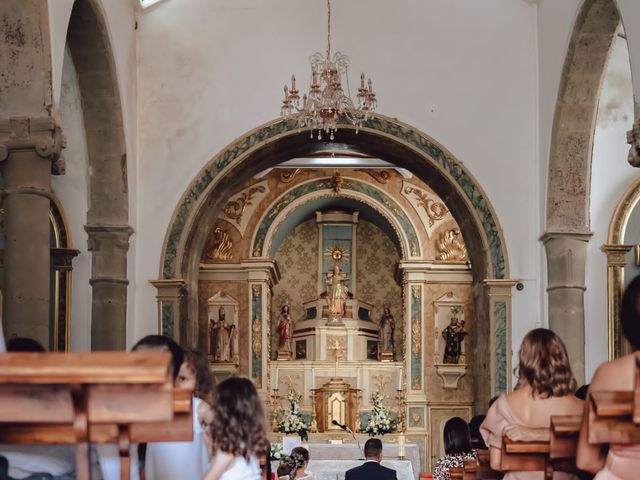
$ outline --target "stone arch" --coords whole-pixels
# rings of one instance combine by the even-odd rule
[[[72,9],[67,34],[67,41],[76,70],[81,96],[89,163],[89,206],[85,228],[92,257],[90,282],[92,287],[91,346],[93,350],[124,349],[126,345],[126,300],[127,290],[126,263],[129,244],[128,240],[132,230],[128,223],[128,184],[122,110],[114,60],[107,29],[107,24],[99,0],[76,0]]]
[[[508,277],[507,253],[502,231],[490,202],[480,186],[459,160],[426,134],[394,119],[375,114],[357,132],[352,125],[342,123],[334,141],[354,147],[364,154],[383,159],[412,172],[430,186],[450,210],[459,225],[469,252],[473,269],[474,295],[479,324],[484,336],[477,341],[490,344],[492,348],[482,349],[474,366],[474,377],[492,379],[477,384],[477,398],[490,398],[494,392],[506,390],[510,381],[509,329],[510,309],[510,287],[514,284]],[[175,210],[167,230],[161,254],[160,279],[152,282],[158,290],[161,333],[176,336],[181,342],[195,344],[198,332],[190,330],[179,322],[181,313],[196,316],[198,311],[197,284],[199,263],[210,225],[222,209],[227,198],[247,180],[262,171],[289,159],[326,151],[330,143],[310,140],[308,130],[299,129],[294,120],[278,119],[254,129],[233,142],[210,160],[196,176],[183,195]]]
[[[381,190],[360,180],[343,177],[345,182],[339,194],[348,198],[352,198],[369,206],[385,219],[392,228],[400,246],[400,258],[419,257],[421,250],[419,239],[414,226],[408,216],[399,205]],[[300,202],[308,202],[311,198],[320,195],[327,195],[331,191],[326,179],[317,179],[297,185],[274,200],[267,208],[259,223],[252,240],[251,253],[253,257],[269,256],[275,252],[272,242],[280,223],[291,211],[301,207]],[[412,243],[415,247],[412,253]]]
[[[611,48],[620,23],[620,16],[614,0],[585,0],[577,16],[564,64],[555,110],[549,158],[546,220],[546,231],[541,240],[545,246],[547,259],[549,310],[549,324],[563,339],[567,345],[573,369],[579,383],[583,383],[585,362],[584,347],[584,303],[586,252],[588,242],[591,236],[589,214],[592,146],[600,90]]]

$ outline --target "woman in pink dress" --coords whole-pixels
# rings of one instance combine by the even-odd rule
[[[593,376],[589,391],[605,390],[616,391],[622,390],[633,391],[634,383],[636,359],[640,357],[638,353],[640,346],[640,276],[637,276],[627,287],[622,300],[620,316],[622,334],[630,343],[634,352],[628,355],[601,365]],[[601,445],[590,445],[587,440],[588,420],[588,401],[585,406],[577,453],[577,463],[579,468],[590,473],[597,474],[594,480],[623,480],[640,478],[640,444],[624,445],[609,445],[608,452],[604,451]]]
[[[516,370],[518,381],[514,391],[500,396],[490,408],[480,430],[485,442],[489,447],[490,464],[493,469],[501,470],[502,438],[505,434],[513,440],[543,440],[549,438],[550,416],[555,415],[572,415],[581,414],[584,402],[573,395],[576,385],[569,362],[565,346],[561,339],[551,330],[539,328],[531,331],[524,338],[519,351],[519,364]],[[508,472],[503,480],[543,480],[545,472]],[[559,473],[554,476],[554,480],[576,478],[571,475]]]

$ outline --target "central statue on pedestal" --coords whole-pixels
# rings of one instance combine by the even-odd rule
[[[345,315],[345,302],[348,297],[348,289],[346,285],[346,276],[341,270],[337,263],[334,267],[332,272],[327,272],[327,300],[330,323],[338,320]]]

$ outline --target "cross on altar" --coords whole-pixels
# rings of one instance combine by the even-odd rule
[[[346,349],[338,339],[334,339],[330,341],[328,349],[333,351],[333,354],[335,358],[335,377],[337,377],[338,363],[342,353]]]

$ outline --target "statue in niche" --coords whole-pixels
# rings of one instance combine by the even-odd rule
[[[211,319],[209,327],[210,341],[210,349],[209,353],[213,360],[217,362],[223,362],[232,361],[235,355],[234,348],[235,330],[236,326],[228,324],[226,320],[225,307],[221,306],[218,311],[218,320]]]
[[[445,341],[445,347],[443,363],[448,364],[459,364],[462,353],[462,342],[467,333],[464,327],[464,321],[459,321],[458,317],[459,307],[452,307],[451,310],[452,314],[450,324],[442,331],[442,335]]]
[[[342,273],[340,267],[336,264],[334,267],[332,272],[327,273],[327,299],[329,315],[331,317],[342,317],[345,312],[345,302],[348,296],[348,289],[345,283],[346,281],[346,275]]]
[[[289,310],[289,306],[285,304],[281,308],[278,325],[278,359],[290,359],[292,355],[292,342],[293,322]]]
[[[395,357],[394,334],[395,330],[395,321],[388,305],[383,305],[383,314],[380,320],[378,336],[379,338],[379,354],[380,360],[388,359],[393,360]]]

